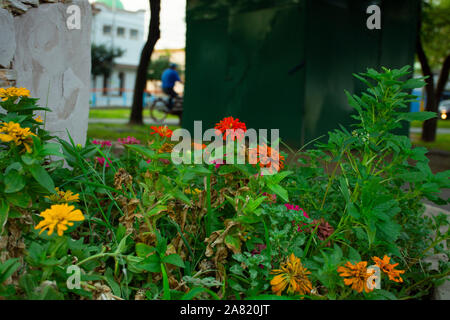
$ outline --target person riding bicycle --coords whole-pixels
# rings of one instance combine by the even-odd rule
[[[177,71],[176,72],[177,65],[173,63],[171,63],[169,67],[163,72],[162,77],[162,88],[163,92],[167,94],[169,97],[169,101],[168,106],[169,110],[173,110],[173,100],[174,98],[179,96],[174,90],[174,88],[176,81],[182,82]]]

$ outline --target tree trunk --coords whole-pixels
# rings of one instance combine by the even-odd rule
[[[421,39],[420,34],[420,27],[417,36],[416,49],[419,61],[420,61],[423,75],[427,77],[425,89],[426,93],[426,104],[425,109],[426,111],[437,112],[437,104],[435,100],[435,95],[433,74],[427,58],[423,48]],[[424,121],[422,129],[422,141],[434,141],[436,136],[437,118],[435,118]]]
[[[132,109],[129,122],[131,124],[143,124],[143,95],[147,80],[147,76],[148,68],[151,56],[156,43],[160,37],[160,4],[161,0],[149,0],[151,17],[150,20],[148,38],[146,43],[142,51],[139,64],[137,71],[134,91]]]
[[[450,65],[450,55],[445,58],[440,74],[438,82],[436,87],[436,91],[435,96],[436,103],[438,106],[441,99],[444,89],[449,77]]]

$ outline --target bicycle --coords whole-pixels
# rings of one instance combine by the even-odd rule
[[[173,97],[173,107],[171,111],[168,106],[169,102],[169,97],[156,97],[150,105],[149,112],[150,110],[150,117],[157,123],[162,123],[166,119],[169,114],[175,115],[179,117],[179,124],[181,125],[183,109],[183,97]]]

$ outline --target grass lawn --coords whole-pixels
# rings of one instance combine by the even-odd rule
[[[439,119],[438,122],[438,128],[450,128],[450,120],[443,120]],[[422,127],[422,121],[412,121],[411,123],[411,127]]]
[[[445,151],[450,152],[450,134],[437,134],[436,139],[436,141],[432,142],[424,142],[420,140],[420,134],[418,133],[411,133],[410,136],[412,143],[417,146],[422,146],[426,147],[430,150],[432,149],[437,150],[441,150]]]
[[[94,119],[92,118],[107,119],[128,119],[130,115],[131,111],[131,108],[121,108],[117,107],[105,108],[97,108],[93,107],[95,108],[91,108],[89,114],[89,118]],[[150,117],[150,113],[148,108],[145,108],[143,114],[145,118],[149,118]],[[178,117],[173,115],[168,115],[167,119],[168,118],[174,118],[178,119]]]
[[[110,140],[115,141],[119,138],[125,138],[128,136],[133,136],[137,139],[143,141],[148,140],[150,130],[150,126],[146,125],[140,125],[142,126],[135,125],[131,126],[126,124],[114,124],[90,123],[88,127],[88,134],[87,132],[88,139],[93,139]],[[170,129],[173,130],[180,127],[176,126],[169,126]]]

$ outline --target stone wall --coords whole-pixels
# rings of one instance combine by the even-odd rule
[[[63,1],[59,0],[48,1],[28,0],[0,0],[0,87],[15,86],[29,89],[33,97],[39,98],[39,104],[53,110],[45,115],[46,121],[46,128],[56,135],[68,140],[67,130],[76,143],[85,144],[88,123],[91,58],[90,54],[91,8],[88,0]],[[69,29],[66,23],[69,15],[66,11],[71,4],[80,7],[80,29]]]

